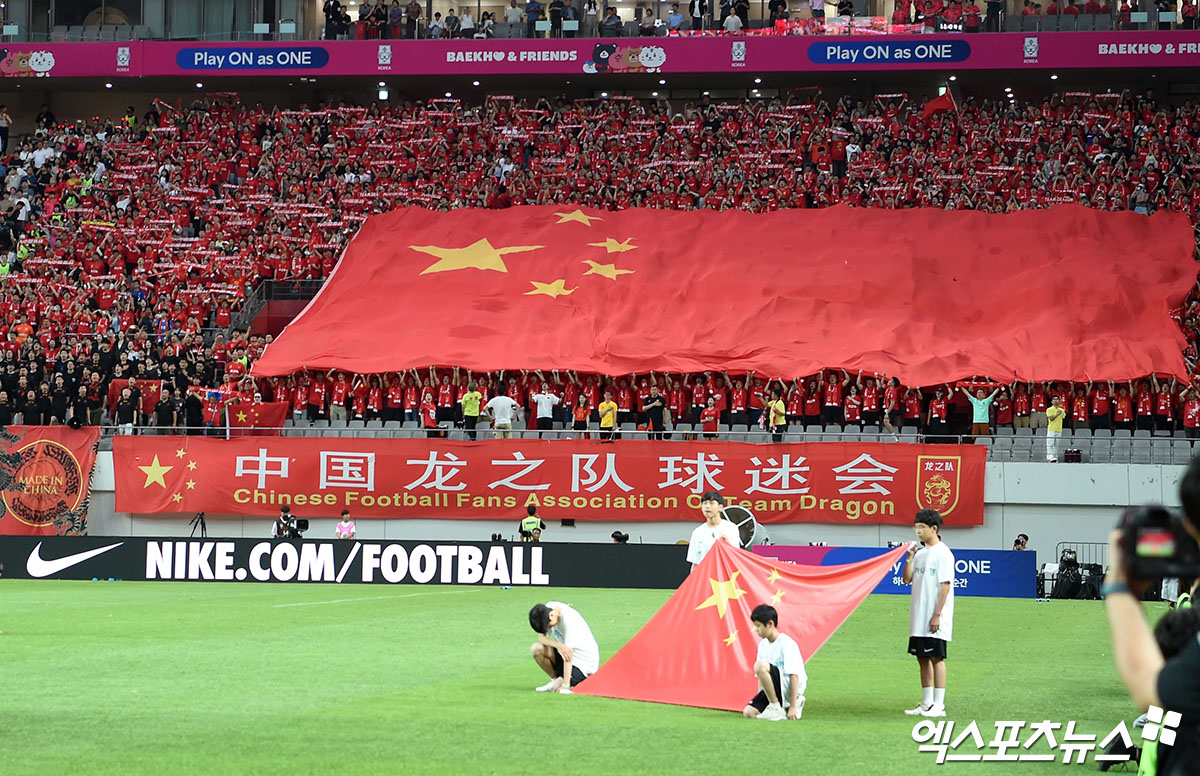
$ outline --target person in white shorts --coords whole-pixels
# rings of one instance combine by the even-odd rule
[[[729,542],[731,546],[738,547],[741,542],[737,526],[724,518],[722,511],[725,505],[725,497],[714,491],[708,491],[701,496],[701,511],[707,521],[692,532],[688,547],[686,559],[691,564],[693,571],[717,541],[723,539]]]
[[[544,604],[537,604],[530,610],[529,617],[531,627],[538,635],[538,641],[531,646],[531,654],[539,666],[550,678],[550,682],[535,688],[539,692],[559,692],[563,694],[571,694],[570,688],[577,685],[599,668],[599,652],[597,643],[587,623],[577,610],[563,602],[551,601]]]

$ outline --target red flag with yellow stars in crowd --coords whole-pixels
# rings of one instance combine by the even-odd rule
[[[201,464],[197,456],[190,454],[187,437],[178,437],[176,443],[170,445],[169,452],[132,456],[133,467],[116,469],[116,489],[153,506],[154,511],[162,513],[204,511],[195,507],[202,492],[198,488],[198,475]],[[135,438],[129,437],[118,437],[114,444],[115,450]]]
[[[612,212],[569,205],[437,211],[408,207],[368,218],[320,292],[251,368],[257,376],[287,375],[306,368],[372,374],[448,365],[476,371],[553,369],[606,374],[727,370],[793,377],[832,367],[885,373],[913,386],[932,385],[979,373],[997,380],[1123,380],[1151,373],[1186,375],[1183,334],[1168,312],[1183,300],[1196,279],[1192,225],[1183,213],[1111,213],[1070,205],[1006,214],[927,209],[829,208],[761,213],[632,209]],[[1067,293],[1046,277],[1088,277],[1080,293]]]
[[[228,434],[230,438],[241,436],[279,436],[290,406],[288,402],[253,402],[249,403],[236,403],[226,406]]]
[[[749,617],[755,606],[765,603],[775,607],[779,615],[778,628],[796,641],[806,663],[906,552],[906,545],[875,558],[839,566],[807,566],[782,563],[747,552],[719,540],[669,600],[625,646],[574,691],[580,694],[737,711],[741,711],[759,689],[752,670],[757,653],[758,640]],[[904,642],[908,629],[896,636]]]

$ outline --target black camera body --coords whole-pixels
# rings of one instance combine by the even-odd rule
[[[1145,581],[1167,577],[1200,578],[1200,546],[1186,529],[1181,515],[1157,504],[1149,504],[1126,509],[1117,527],[1122,533],[1121,545],[1128,575],[1132,580]]]
[[[290,517],[286,521],[286,532],[283,538],[296,539],[302,538],[302,534],[309,529],[309,520],[300,518]]]

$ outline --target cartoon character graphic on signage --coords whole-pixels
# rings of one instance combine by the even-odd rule
[[[29,64],[31,69],[37,77],[47,77],[55,65],[55,59],[53,53],[48,51],[35,51],[30,54]]]
[[[616,44],[596,44],[591,58],[584,63],[583,70],[586,74],[608,72],[610,68],[610,60],[617,50]]]
[[[661,72],[661,68],[665,64],[667,57],[665,49],[660,46],[644,46],[639,53],[639,60],[642,67],[648,72],[654,73]]]
[[[667,51],[661,46],[619,46],[615,44],[597,44],[594,49],[591,58],[583,64],[583,73],[619,72],[624,73],[660,72],[667,59]]]
[[[32,71],[30,67],[30,54],[27,52],[11,52],[2,60],[0,60],[0,74],[6,77],[27,77],[32,75]]]

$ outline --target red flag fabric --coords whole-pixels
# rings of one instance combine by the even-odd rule
[[[0,437],[0,452],[19,455],[12,472],[13,483],[0,482],[0,535],[86,535],[86,518],[90,495],[91,477],[96,458],[101,429],[95,426],[72,429],[66,426],[10,426],[0,430],[10,436]],[[19,482],[19,488],[3,487]]]
[[[247,436],[279,436],[290,406],[288,402],[252,402],[250,403],[234,403],[226,406],[226,413],[228,437]]]
[[[934,115],[941,112],[952,110],[956,110],[956,106],[951,94],[948,90],[941,95],[927,102],[923,110],[923,118],[926,122]]]
[[[779,614],[779,630],[796,640],[806,664],[906,551],[906,547],[858,563],[824,567],[786,564],[749,553],[719,540],[663,607],[621,650],[576,689],[579,694],[740,711],[757,692],[757,682],[752,673],[758,641],[750,620],[750,612],[760,603],[772,604]]]
[[[139,412],[143,414],[148,414],[152,413],[160,398],[163,381],[159,380],[138,379],[136,385],[140,393]],[[109,384],[107,408],[114,413],[122,391],[130,383],[127,378],[113,379]]]
[[[765,213],[631,209],[613,213],[560,205],[437,212],[412,207],[369,218],[322,290],[252,367],[256,375],[284,375],[306,368],[376,374],[432,365],[456,365],[478,371],[555,368],[610,374],[752,369],[768,375],[805,375],[826,367],[885,372],[910,385],[927,385],[983,374],[998,379],[1122,380],[1155,372],[1185,376],[1183,334],[1168,313],[1197,279],[1191,224],[1184,214],[1159,212],[1152,217],[1065,205],[1002,215],[963,211],[833,208]]]

